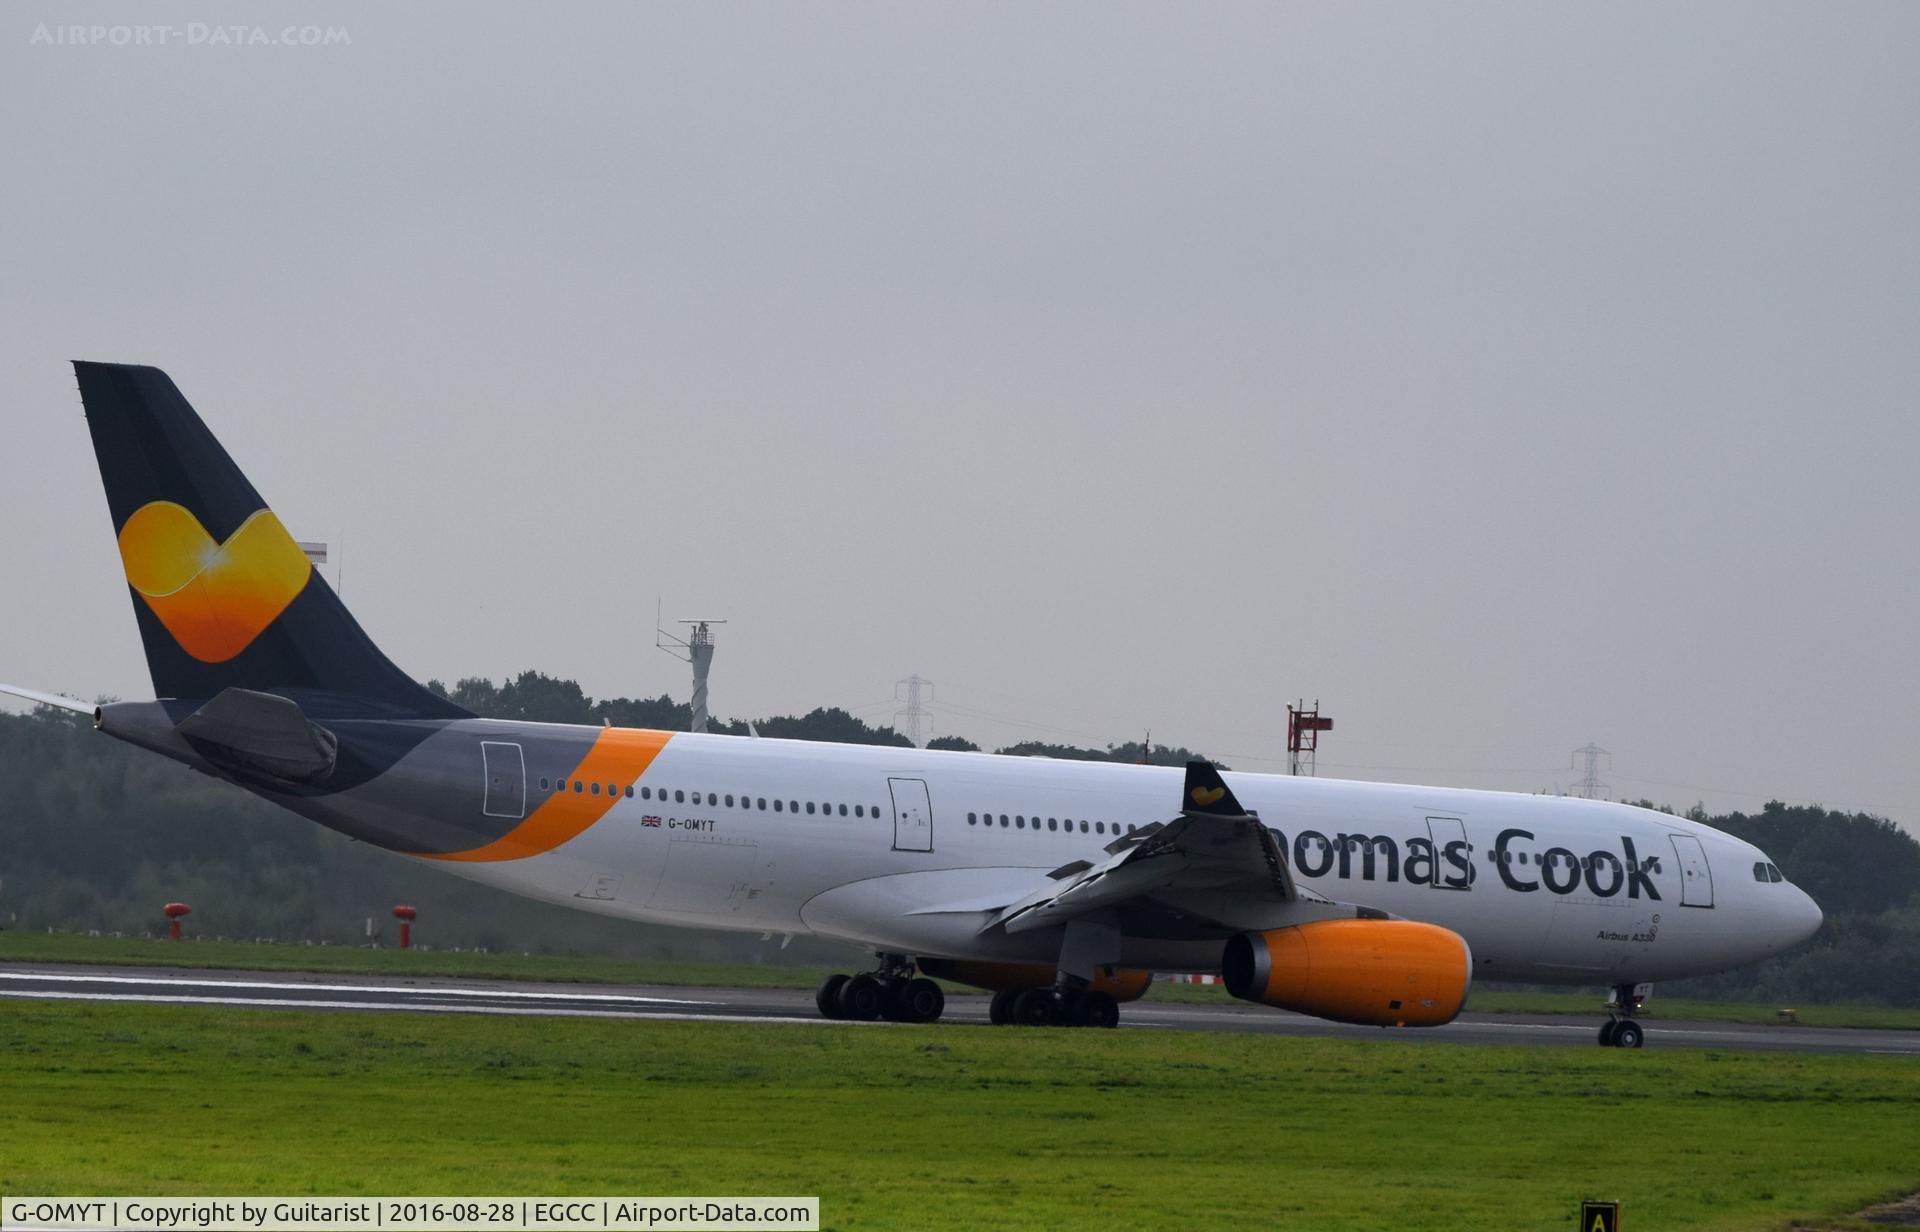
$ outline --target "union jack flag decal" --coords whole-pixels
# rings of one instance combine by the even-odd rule
[[[641,818],[640,824],[644,827],[660,827],[662,823],[662,818],[657,815],[646,815]]]

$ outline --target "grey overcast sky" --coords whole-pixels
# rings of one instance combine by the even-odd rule
[[[1,679],[90,696],[151,694],[68,359],[153,363],[168,370],[295,533],[343,547],[345,598],[387,653],[420,678],[544,671],[577,678],[592,695],[686,694],[685,669],[652,648],[654,614],[724,616],[714,710],[743,717],[836,704],[888,723],[895,681],[915,671],[937,682],[935,731],[980,740],[1126,741],[1146,729],[1248,769],[1282,769],[1285,702],[1318,696],[1335,719],[1323,774],[1531,790],[1572,784],[1569,751],[1592,740],[1613,751],[1613,793],[1717,809],[1809,800],[1920,822],[1914,395],[1920,364],[1920,6],[1908,4],[1118,5],[1104,4],[285,5],[12,3],[0,19],[5,245],[0,251]],[[256,24],[344,29],[332,46],[234,45],[213,27]]]

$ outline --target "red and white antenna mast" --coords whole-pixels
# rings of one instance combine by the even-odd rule
[[[1296,705],[1288,705],[1288,733],[1289,773],[1293,775],[1314,775],[1316,770],[1318,734],[1333,729],[1333,719],[1320,715],[1318,699],[1311,709],[1306,708],[1303,700]]]

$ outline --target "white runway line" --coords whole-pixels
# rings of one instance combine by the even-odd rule
[[[173,978],[33,973],[0,971],[0,980],[184,987],[215,987],[277,991],[320,992],[387,993],[412,996],[428,995],[465,997],[698,1006],[720,1004],[712,1001],[613,994],[469,989],[452,987],[409,985],[372,985],[234,980],[219,978]]]
[[[305,1008],[359,1010],[397,1013],[432,1012],[504,1016],[608,1018],[712,1022],[822,1023],[831,1021],[815,1017],[733,1015],[669,1010],[578,1009],[472,1005],[444,1005],[421,1002],[402,1002],[198,996],[156,993],[114,993],[83,991],[20,990],[0,988],[0,998],[31,1000],[50,999],[113,1002],[247,1006],[266,1008]],[[851,1023],[847,1025],[897,1025],[884,1023]],[[719,1004],[710,1002],[697,1002],[691,1004]]]

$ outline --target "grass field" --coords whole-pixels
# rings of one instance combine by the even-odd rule
[[[185,968],[275,970],[346,974],[407,975],[586,983],[737,987],[815,987],[829,969],[803,965],[756,965],[430,951],[307,946],[279,943],[184,941],[0,931],[0,961],[176,966]],[[1468,1009],[1484,1013],[1566,1014],[1599,1019],[1602,1000],[1599,990],[1558,992],[1510,991],[1482,988],[1473,991]],[[1920,1009],[1806,1005],[1794,1007],[1801,1025],[1920,1030]],[[1675,1000],[1657,997],[1649,1004],[1648,1017],[1673,1021],[1775,1022],[1779,1007],[1767,1004]],[[1156,1001],[1215,1002],[1228,999],[1219,986],[1175,985],[1157,981],[1147,994]],[[949,992],[965,994],[976,990],[949,983]]]
[[[270,1012],[0,1000],[0,1192],[85,1194],[821,1194],[824,1227],[1070,1227],[1376,1229],[1568,1227],[1580,1196],[1619,1197],[1638,1228],[1763,1229],[1814,1224],[1920,1186],[1920,1066],[1892,1057],[1465,1047],[1177,1032],[759,1025]]]

